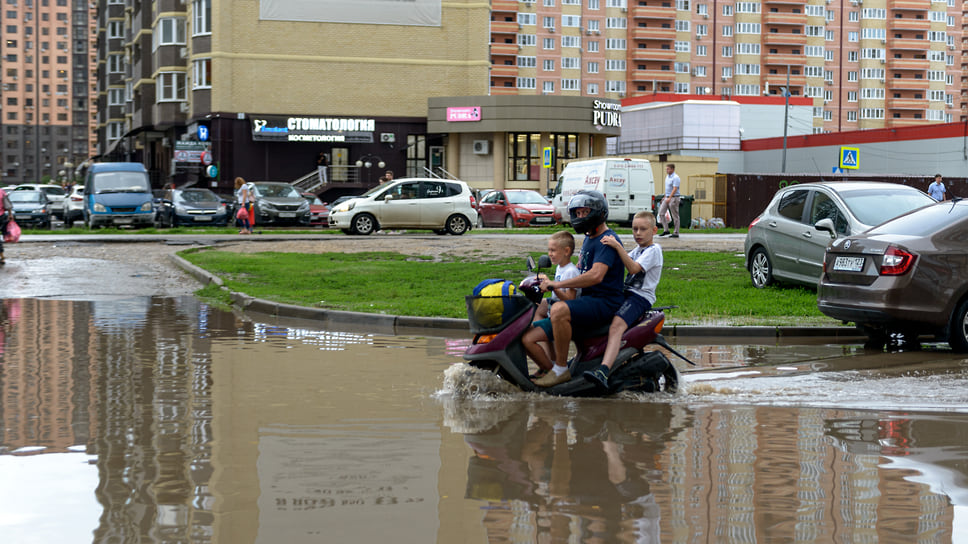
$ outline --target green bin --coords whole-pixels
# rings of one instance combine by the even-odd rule
[[[687,229],[691,227],[692,213],[692,206],[694,199],[694,195],[682,195],[680,199],[679,209],[680,223],[680,228]]]

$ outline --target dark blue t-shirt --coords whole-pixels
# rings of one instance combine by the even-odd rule
[[[593,237],[587,236],[584,240],[580,252],[577,266],[580,272],[584,273],[591,269],[594,263],[599,262],[606,264],[609,268],[602,281],[594,286],[582,288],[581,297],[591,296],[601,298],[616,298],[620,301],[624,299],[623,291],[624,287],[624,267],[620,257],[616,250],[602,243],[601,238],[609,234],[621,243],[619,236],[612,229],[606,229],[601,235]]]

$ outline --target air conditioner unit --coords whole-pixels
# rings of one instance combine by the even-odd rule
[[[879,41],[883,44],[885,44],[887,39],[883,38]]]
[[[886,59],[880,59],[880,63],[883,64],[887,63],[886,62]]]
[[[556,28],[552,27],[547,28],[547,29],[549,33],[554,33]]]
[[[727,82],[729,78],[726,76],[722,76],[720,81]]]
[[[489,140],[473,140],[473,153],[479,155],[487,155],[489,152]]]
[[[708,19],[709,17],[708,13],[703,13],[702,15],[703,19]]]
[[[881,78],[879,79],[880,83],[885,83],[885,78]]]
[[[696,35],[696,39],[699,40],[703,37],[703,35],[698,33]]]
[[[188,57],[188,51],[187,47],[181,47],[179,51],[180,57],[180,58],[184,59]]]
[[[592,35],[593,30],[587,30],[586,33],[586,35]]]
[[[189,111],[189,104],[186,102],[182,102],[179,104],[179,108],[180,112],[184,113]]]

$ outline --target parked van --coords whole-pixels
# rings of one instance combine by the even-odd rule
[[[636,213],[643,210],[651,210],[654,191],[654,181],[650,161],[643,159],[616,158],[612,159],[594,159],[568,162],[559,178],[552,202],[555,208],[555,217],[560,217],[562,222],[570,222],[567,207],[568,200],[579,190],[595,190],[604,194],[608,202],[609,210],[608,221],[629,224]]]
[[[151,226],[154,221],[153,198],[147,170],[141,163],[114,162],[92,164],[87,171],[85,182],[83,215],[86,227],[95,228],[105,225]]]

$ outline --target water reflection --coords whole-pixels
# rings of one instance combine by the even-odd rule
[[[756,365],[757,376],[727,381],[708,393],[693,380],[694,391],[673,397],[630,396],[611,400],[562,400],[489,389],[493,384],[471,381],[459,390],[443,374],[467,376],[459,361],[464,339],[325,330],[311,324],[243,316],[211,308],[191,298],[137,298],[89,302],[8,298],[0,304],[0,477],[0,535],[4,542],[255,542],[382,541],[388,533],[399,543],[540,541],[741,542],[786,541],[819,542],[956,542],[968,536],[968,418],[964,396],[965,373],[962,359],[943,353],[868,356],[840,346],[679,346],[711,357],[700,374],[716,374],[719,367]],[[878,402],[881,410],[858,409]]]

